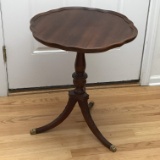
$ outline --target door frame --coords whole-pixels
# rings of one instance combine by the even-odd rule
[[[143,85],[149,85],[150,81],[151,73],[152,66],[154,62],[153,61],[156,46],[157,34],[158,30],[158,26],[160,19],[159,20],[160,12],[160,1],[158,0],[150,0],[150,4],[148,18],[146,33],[146,36],[144,46],[143,56],[142,60],[142,64],[140,78],[140,84]]]
[[[146,33],[146,36],[144,44],[144,49],[143,54],[141,71],[140,78],[140,85],[149,85],[149,83],[151,72],[152,65],[155,48],[156,37],[158,28],[158,22],[160,11],[160,1],[158,0],[150,0],[149,12],[148,17]],[[3,55],[2,50],[1,48],[0,51],[0,96],[7,96],[8,94],[8,87],[7,70],[6,65],[3,59]],[[1,16],[2,18],[2,14],[0,11],[0,35],[2,35],[3,31],[3,22]],[[3,36],[1,36],[0,39],[0,47],[2,48],[3,44],[4,46],[4,41]],[[0,8],[1,6],[1,0],[0,2]]]

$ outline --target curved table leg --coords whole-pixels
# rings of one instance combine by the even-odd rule
[[[78,100],[79,105],[81,109],[82,113],[87,124],[95,136],[99,139],[102,144],[108,148],[113,152],[116,152],[117,149],[115,149],[117,148],[106,139],[105,138],[98,129],[93,120],[91,116],[90,111],[88,105],[87,99],[83,99],[85,100]]]
[[[32,129],[30,132],[31,135],[33,135],[44,132],[53,128],[54,128],[63,122],[69,115],[73,109],[77,101],[76,99],[70,97],[66,106],[62,113],[54,120],[48,124],[41,127]]]

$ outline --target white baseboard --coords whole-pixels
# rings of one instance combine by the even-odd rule
[[[153,75],[155,76],[151,76],[149,84],[149,86],[160,86],[160,75]]]

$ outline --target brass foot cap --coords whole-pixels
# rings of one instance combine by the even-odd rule
[[[91,102],[90,101],[88,105],[90,109],[94,106],[94,102],[92,101]]]
[[[30,132],[31,136],[32,135],[38,134],[36,132],[36,129],[31,129]]]
[[[117,151],[116,147],[113,145],[110,146],[110,151],[115,152]]]

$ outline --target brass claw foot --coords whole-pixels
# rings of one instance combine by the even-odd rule
[[[37,133],[36,134],[36,129],[34,128],[35,129],[31,129],[30,132],[31,135],[36,135]]]
[[[117,151],[117,148],[113,145],[110,146],[110,151],[115,152]]]
[[[94,102],[92,100],[91,103],[90,101],[88,105],[89,109],[92,109],[94,105]]]

